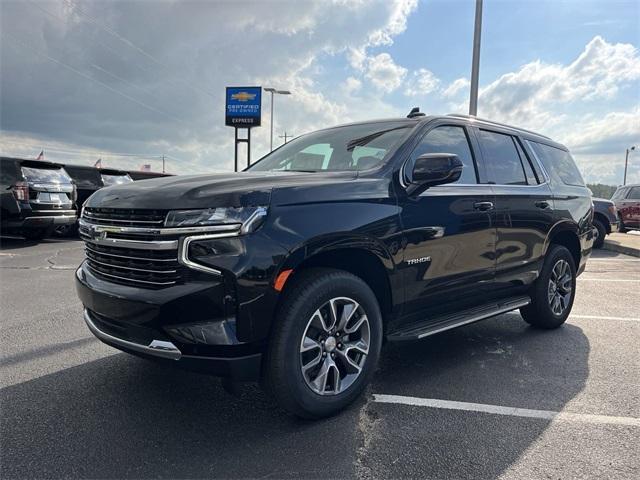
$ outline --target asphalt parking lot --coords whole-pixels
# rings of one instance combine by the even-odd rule
[[[563,328],[547,333],[529,328],[516,312],[407,345],[386,345],[378,372],[366,398],[335,418],[316,422],[300,421],[277,408],[256,386],[244,385],[238,397],[227,395],[216,378],[160,368],[155,364],[121,353],[97,341],[85,328],[73,283],[73,273],[83,256],[82,243],[74,240],[48,240],[38,244],[3,238],[0,250],[1,353],[0,372],[1,387],[0,478],[200,478],[204,477],[265,478],[638,478],[640,466],[640,259],[603,251],[596,252],[578,283],[577,297],[571,317]]]

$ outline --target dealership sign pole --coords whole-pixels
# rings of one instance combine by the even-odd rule
[[[247,167],[250,167],[251,157],[251,128],[256,127],[261,125],[261,101],[262,87],[226,87],[226,94],[225,119],[225,125],[234,127],[235,131],[235,144],[234,167],[235,171],[238,172],[238,143],[247,143]],[[247,129],[247,138],[240,138],[238,134],[238,129]]]

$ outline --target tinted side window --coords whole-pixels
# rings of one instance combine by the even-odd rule
[[[411,157],[411,165],[420,155],[432,153],[448,153],[457,155],[464,165],[460,179],[453,183],[468,184],[473,184],[477,183],[476,173],[473,158],[466,133],[463,127],[455,126],[440,126],[428,132],[422,139],[420,143],[413,151]]]
[[[568,185],[585,186],[582,176],[569,152],[561,149],[532,141],[528,141],[530,146],[542,163],[545,169],[552,179],[564,183]]]
[[[480,130],[479,138],[483,151],[483,157],[487,165],[490,181],[496,184],[509,185],[526,185],[527,183],[524,170],[513,138],[509,135],[484,130]]]
[[[630,193],[627,197],[628,199],[639,200],[640,200],[640,187],[632,187]]]
[[[514,139],[515,144],[517,148],[521,161],[523,165],[526,177],[528,184],[533,185],[541,183],[538,178],[531,165],[530,160],[522,148],[518,139]]]

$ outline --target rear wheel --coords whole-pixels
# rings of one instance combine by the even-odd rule
[[[382,319],[377,299],[365,282],[350,273],[328,269],[311,269],[291,279],[295,283],[286,293],[278,313],[265,364],[264,383],[282,406],[296,415],[306,418],[320,418],[336,413],[354,401],[361,393],[371,378],[378,360],[382,341]]]
[[[593,219],[593,226],[597,229],[598,235],[594,242],[594,248],[602,248],[607,233],[604,224],[598,219]]]
[[[575,296],[576,282],[576,269],[573,257],[566,247],[559,245],[551,245],[546,257],[541,273],[532,289],[532,303],[520,309],[523,319],[531,325],[538,328],[551,329],[561,326],[566,320],[570,313]]]

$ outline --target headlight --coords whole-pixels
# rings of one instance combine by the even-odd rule
[[[242,233],[248,233],[257,229],[266,215],[268,210],[264,207],[226,207],[224,208],[216,208],[193,210],[180,210],[170,211],[167,215],[165,221],[165,227],[186,227],[203,226],[226,225],[242,225],[241,229]]]

